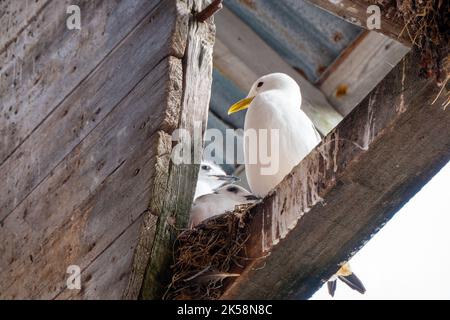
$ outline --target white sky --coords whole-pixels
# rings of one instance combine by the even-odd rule
[[[338,280],[336,292],[334,299],[450,299],[450,163],[448,163],[428,184],[397,213],[353,258],[350,262],[354,272],[363,282],[367,290],[363,296]],[[325,299],[331,299],[325,285],[313,295],[312,300]]]

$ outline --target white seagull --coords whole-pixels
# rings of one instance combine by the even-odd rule
[[[252,193],[260,197],[267,195],[275,186],[279,184],[288,173],[319,143],[321,139],[312,122],[301,109],[302,98],[299,86],[294,79],[285,74],[279,73],[273,73],[260,78],[253,84],[247,97],[230,107],[228,115],[249,108],[245,118],[244,131],[256,130],[258,136],[259,146],[265,142],[273,160],[278,161],[278,170],[273,174],[262,174],[261,170],[264,166],[260,160],[259,152],[260,148],[251,148],[244,138],[244,151],[246,175]],[[279,130],[278,154],[272,154],[271,150],[270,135],[272,129]],[[260,135],[261,129],[268,129],[267,136]],[[257,159],[256,163],[251,159]],[[263,141],[260,139],[268,139]]]
[[[222,186],[238,181],[239,180],[236,176],[227,175],[223,169],[219,166],[209,161],[203,160],[201,163],[194,198],[194,200],[203,195],[213,193],[217,189]]]
[[[231,184],[219,188],[213,193],[203,195],[196,199],[193,204],[190,213],[190,220],[189,227],[192,228],[204,221],[212,217],[223,214],[230,211],[234,211],[235,207],[238,205],[254,203],[260,199],[245,189],[237,185]]]
[[[284,73],[272,73],[259,78],[252,86],[246,98],[236,103],[229,108],[228,115],[248,108],[244,125],[244,132],[251,130],[255,131],[258,137],[257,146],[250,146],[248,141],[244,138],[244,149],[246,176],[252,193],[260,197],[266,196],[272,189],[276,187],[291,170],[322,140],[309,117],[301,109],[302,98],[300,88],[294,79]],[[349,265],[345,264],[328,283],[329,293],[333,296],[336,286],[336,278],[340,279],[352,288],[364,294],[365,289],[361,282],[351,271]],[[260,148],[261,150],[261,143],[266,144],[267,153],[279,163],[278,170],[273,174],[264,174],[261,169],[266,165],[261,162]],[[279,133],[278,154],[271,153],[272,146],[270,136],[271,129],[277,129]],[[260,133],[262,129],[268,129],[267,136]]]

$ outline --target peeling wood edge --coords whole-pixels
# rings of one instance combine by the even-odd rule
[[[159,131],[155,133],[158,137],[158,142],[155,146],[156,162],[154,168],[154,175],[152,181],[148,210],[144,213],[142,225],[138,237],[138,242],[133,257],[132,270],[127,287],[123,294],[123,298],[129,300],[139,299],[142,290],[146,272],[156,235],[156,231],[160,212],[164,206],[165,197],[169,180],[170,159],[172,148],[172,139],[171,134],[178,127],[182,101],[183,75],[183,65],[182,60],[185,54],[187,43],[187,38],[189,27],[189,18],[186,14],[188,10],[185,3],[177,0],[171,0],[177,16],[170,45],[169,56],[163,59],[167,59],[169,76],[169,81],[166,93],[166,116],[163,120]]]
[[[142,226],[138,249],[135,254],[133,268],[136,272],[131,280],[124,297],[130,299],[162,299],[170,278],[170,266],[173,262],[173,246],[178,230],[186,228],[198,173],[199,165],[192,165],[186,164],[176,165],[171,162],[172,142],[171,132],[176,128],[185,129],[192,133],[195,124],[190,120],[201,120],[204,132],[206,127],[212,77],[212,48],[214,40],[215,28],[213,22],[201,23],[197,22],[193,13],[197,11],[204,0],[191,0],[187,3],[177,0],[172,0],[177,7],[177,26],[174,32],[174,39],[173,44],[176,52],[183,52],[182,58],[176,62],[177,67],[176,74],[180,65],[181,74],[175,77],[174,86],[182,89],[182,95],[174,97],[169,94],[173,88],[169,90],[168,108],[167,117],[163,124],[161,135],[161,161],[158,165],[157,171],[161,175],[155,177],[149,209]],[[196,74],[203,72],[210,73],[202,81],[208,96],[202,100],[200,104],[194,105],[193,97],[187,97],[192,91],[199,90],[194,83],[187,81],[189,74]],[[201,153],[197,152],[193,159],[201,159]],[[200,53],[201,59],[193,55]],[[175,128],[168,124],[177,124]],[[193,61],[187,62],[192,57]]]
[[[172,147],[172,138],[169,131],[163,129],[155,133],[158,137],[158,142],[154,145],[156,155],[155,159],[154,172],[150,194],[150,200],[148,209],[144,214],[137,245],[133,257],[132,269],[128,285],[123,295],[123,299],[137,299],[139,296],[147,264],[149,260],[155,235],[155,231],[158,220],[159,211],[164,205],[165,190],[169,179],[169,173],[170,159]],[[178,86],[182,89],[182,64],[181,60],[174,57],[169,57],[167,63],[169,63],[169,75],[171,86]],[[181,90],[173,90],[173,88],[167,91],[166,101],[168,110],[179,110],[181,102]]]

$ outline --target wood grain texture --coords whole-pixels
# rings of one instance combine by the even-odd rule
[[[159,202],[167,184],[168,165],[172,143],[170,134],[179,126],[183,86],[183,70],[181,57],[185,54],[189,11],[181,19],[178,13],[182,2],[173,0],[160,2],[127,2],[130,7],[115,7],[116,2],[107,2],[111,9],[128,12],[118,20],[132,16],[138,19],[127,34],[122,30],[110,38],[118,43],[97,65],[86,64],[87,75],[64,99],[0,167],[1,176],[7,183],[0,186],[6,197],[1,200],[0,247],[0,298],[71,299],[105,299],[136,298],[139,292],[148,258],[140,254],[151,249],[158,218],[147,210],[162,206]],[[77,265],[81,268],[82,290],[67,290],[66,283],[68,276],[66,270],[69,265]],[[92,13],[92,21],[85,19],[92,29],[103,26],[104,1],[95,1],[97,13]],[[94,44],[88,42],[97,40],[95,32],[83,42],[74,42],[81,52]],[[65,89],[65,82],[55,83],[56,79],[46,82],[45,91],[49,87]],[[52,47],[41,47],[42,55],[51,55]],[[26,87],[26,83],[19,83],[19,89]],[[66,77],[64,69],[59,77]],[[199,102],[194,96],[192,103]]]
[[[133,222],[140,218],[147,209],[155,174],[154,165],[157,155],[158,132],[161,128],[164,119],[171,57],[161,61],[99,124],[52,172],[2,223],[0,235],[0,267],[3,271],[0,275],[0,298],[55,298],[65,287],[67,265],[79,265],[83,271],[100,257]],[[131,258],[129,264],[110,264],[103,272],[109,274],[113,280],[118,273],[130,274],[131,268]],[[97,279],[92,279],[86,286],[97,286]],[[134,247],[137,242],[137,233],[129,246]],[[102,298],[108,292],[98,292],[98,297]],[[114,290],[124,292],[126,286]],[[128,252],[116,252],[125,256]],[[89,288],[85,287],[87,295]]]
[[[366,31],[359,41],[353,46],[345,50],[336,61],[328,72],[321,78],[319,87],[331,103],[341,114],[345,116],[367,96],[375,87],[397,64],[409,50],[409,48],[394,40],[379,33]]]
[[[228,9],[224,8],[216,15],[217,33],[217,39],[214,52],[214,67],[218,69],[222,74],[232,81],[244,92],[248,92],[251,86],[259,77],[269,73],[278,72],[282,72],[287,74],[294,78],[299,84],[301,88],[303,100],[301,107],[314,123],[321,133],[325,135],[331,130],[342,120],[342,116],[330,105],[323,93],[309,82],[287,63],[255,33],[250,28]]]
[[[0,166],[9,157],[60,104],[130,32],[161,1],[133,0],[129,1],[111,0],[99,0],[93,1],[83,0],[78,2],[82,15],[82,30],[68,30],[66,26],[66,7],[73,3],[69,0],[55,1],[41,10],[0,56],[1,75],[0,82],[0,151]]]
[[[306,0],[306,1],[319,7],[351,23],[367,29],[367,18],[371,15],[367,13],[367,9],[370,4],[370,2],[366,0],[339,0],[335,1],[327,0]],[[375,29],[374,31],[382,33],[391,38],[400,42],[409,47],[411,46],[411,39],[409,39],[405,33],[401,34],[403,27],[404,26],[395,21],[386,18],[383,12],[381,12],[381,29]]]
[[[36,17],[50,2],[50,0],[24,0],[20,1],[0,1],[0,26],[2,26],[2,36],[0,39],[0,55],[12,43],[16,40],[18,36]]]
[[[153,167],[154,173],[152,184],[150,191],[150,203],[143,217],[143,220],[137,234],[139,235],[137,244],[133,255],[132,264],[130,267],[130,277],[126,288],[121,297],[128,300],[139,298],[150,256],[151,253],[158,221],[158,211],[163,205],[162,201],[167,190],[168,168],[170,163],[170,159],[172,142],[172,137],[163,131],[158,131],[158,141],[156,141],[157,151]]]
[[[195,13],[204,9],[209,2],[202,0],[190,0],[186,2],[177,0],[180,18],[188,22],[186,45],[186,50],[183,59],[183,92],[178,127],[191,135],[191,160],[193,164],[179,164],[169,161],[163,169],[167,176],[165,187],[159,190],[158,198],[152,201],[150,209],[151,213],[158,216],[156,228],[156,234],[152,246],[141,292],[141,299],[158,299],[162,297],[169,282],[170,276],[170,267],[173,262],[173,245],[179,229],[187,227],[190,209],[195,189],[199,166],[202,154],[202,144],[201,137],[195,138],[194,131],[200,129],[202,133],[206,128],[212,78],[212,54],[214,41],[215,27],[213,21],[202,23],[195,20]]]
[[[151,186],[148,207],[144,216],[139,233],[138,242],[134,253],[131,273],[127,287],[123,295],[124,299],[135,299],[139,298],[150,256],[155,238],[161,209],[164,208],[166,201],[172,201],[172,197],[168,200],[170,190],[168,187],[171,162],[172,148],[172,133],[174,128],[164,127],[156,133],[157,138],[155,151],[156,155],[153,165],[154,174]],[[182,61],[178,59],[172,59],[168,69],[169,79],[166,102],[166,115],[166,119],[170,117],[172,121],[177,127],[180,120],[183,82],[183,72]],[[187,38],[187,24],[179,23],[178,28],[186,28],[185,32],[179,32],[185,37],[179,40],[186,44]],[[182,14],[185,11],[179,9],[177,16],[177,21],[182,21],[188,17]]]
[[[416,52],[407,55],[389,74],[323,141],[316,149],[297,166],[263,202],[252,210],[251,236],[246,249],[252,259],[242,272],[241,276],[231,283],[222,298],[227,299],[307,299],[339,268],[339,264],[346,261],[362,247],[398,210],[450,160],[450,111],[442,108],[441,104],[445,97],[445,93],[432,105],[439,91],[432,80],[419,79],[419,57]]]
[[[75,148],[98,124],[134,87],[161,59],[170,54],[181,56],[180,50],[173,47],[172,35],[175,27],[175,9],[170,10],[169,1],[151,13],[138,26],[114,51],[114,53],[105,58],[88,77],[81,82],[63,102],[58,105],[53,111],[15,151],[0,167],[0,176],[6,183],[0,185],[0,194],[4,195],[0,205],[0,221],[4,220],[49,174],[53,168],[59,164],[65,156]],[[29,108],[29,114],[32,118],[40,110]],[[48,84],[55,89],[60,88],[58,82]],[[158,26],[159,33],[152,32]]]
[[[133,254],[136,248],[137,239],[136,235],[139,234],[139,229],[143,221],[142,216],[134,222],[108,247],[88,266],[82,272],[81,280],[83,285],[81,290],[64,290],[55,298],[59,300],[76,299],[87,299],[91,300],[106,299],[121,299],[123,294],[124,289],[127,285],[130,276],[131,266],[133,259]]]

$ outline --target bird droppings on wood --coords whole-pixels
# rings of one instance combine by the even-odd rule
[[[210,300],[219,298],[225,289],[227,279],[239,276],[248,257],[244,245],[250,236],[248,226],[251,218],[249,212],[254,205],[245,205],[237,206],[235,211],[211,218],[194,228],[182,231],[178,236],[174,246],[175,264],[171,267],[173,272],[172,279],[163,299],[185,300],[200,299]]]

